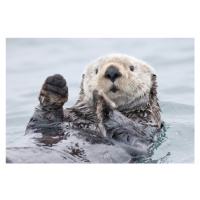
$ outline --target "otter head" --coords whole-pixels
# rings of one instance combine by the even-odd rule
[[[142,61],[130,56],[118,54],[113,54],[105,56],[99,58],[90,64],[86,69],[84,74],[84,78],[82,84],[82,88],[83,92],[82,94],[85,101],[92,102],[92,95],[94,90],[102,91],[104,93],[109,97],[109,99],[115,103],[117,107],[125,105],[130,104],[141,97],[145,95],[149,94],[152,86],[152,77],[154,73],[153,69],[148,65]]]

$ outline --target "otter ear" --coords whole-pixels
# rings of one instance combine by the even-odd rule
[[[152,74],[152,86],[150,92],[152,99],[154,95],[155,96],[157,93],[156,89],[157,91],[157,76],[154,74]]]
[[[85,77],[85,74],[82,75],[81,85],[82,87],[83,83]]]
[[[84,91],[83,87],[85,74],[83,74],[82,77],[80,88],[81,89],[79,94],[82,95],[84,94]]]
[[[152,74],[152,81],[156,80],[157,78],[158,77],[154,74]]]
[[[84,90],[83,86],[84,82],[84,76],[85,76],[83,73],[80,86],[79,98],[76,103],[77,104],[83,101],[84,95]]]
[[[152,86],[150,92],[150,105],[152,106],[152,110],[154,114],[155,118],[154,118],[157,123],[159,128],[162,128],[161,116],[160,115],[161,110],[158,102],[157,93],[157,76],[154,74],[152,74]]]

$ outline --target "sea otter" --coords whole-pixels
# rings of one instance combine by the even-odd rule
[[[156,139],[158,133],[162,126],[160,113],[161,111],[158,101],[157,94],[157,85],[155,72],[148,64],[131,56],[119,54],[111,54],[99,58],[92,62],[86,69],[82,77],[79,98],[72,108],[63,109],[63,105],[68,99],[68,88],[66,84],[66,80],[61,75],[57,74],[48,77],[42,86],[39,96],[40,103],[36,108],[34,113],[27,126],[26,134],[33,133],[42,133],[42,137],[37,139],[46,145],[53,144],[65,139],[69,140],[72,135],[84,141],[88,141],[92,144],[121,145],[130,156],[129,159],[136,160],[145,155],[150,147]],[[88,162],[92,162],[92,160],[85,158]]]

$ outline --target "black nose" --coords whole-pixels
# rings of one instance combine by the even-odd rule
[[[118,78],[122,75],[121,74],[118,69],[114,66],[113,67],[112,65],[108,67],[105,73],[105,77],[109,79],[113,82]]]

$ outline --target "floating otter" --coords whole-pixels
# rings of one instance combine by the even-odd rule
[[[54,75],[47,78],[42,86],[39,96],[40,103],[36,108],[34,113],[27,126],[26,134],[33,133],[42,133],[42,137],[37,139],[46,145],[51,145],[64,139],[69,140],[72,135],[84,141],[90,142],[91,144],[120,145],[131,156],[127,159],[137,160],[146,154],[149,148],[156,139],[158,132],[162,126],[160,114],[160,109],[157,97],[157,89],[156,76],[153,69],[149,65],[142,61],[126,55],[116,54],[111,54],[99,58],[90,64],[86,69],[82,77],[80,94],[78,99],[74,106],[63,110],[63,105],[68,99],[68,90],[65,79],[59,74]],[[88,162],[94,161],[87,156],[83,158]],[[98,159],[102,162],[109,162],[106,160]]]

